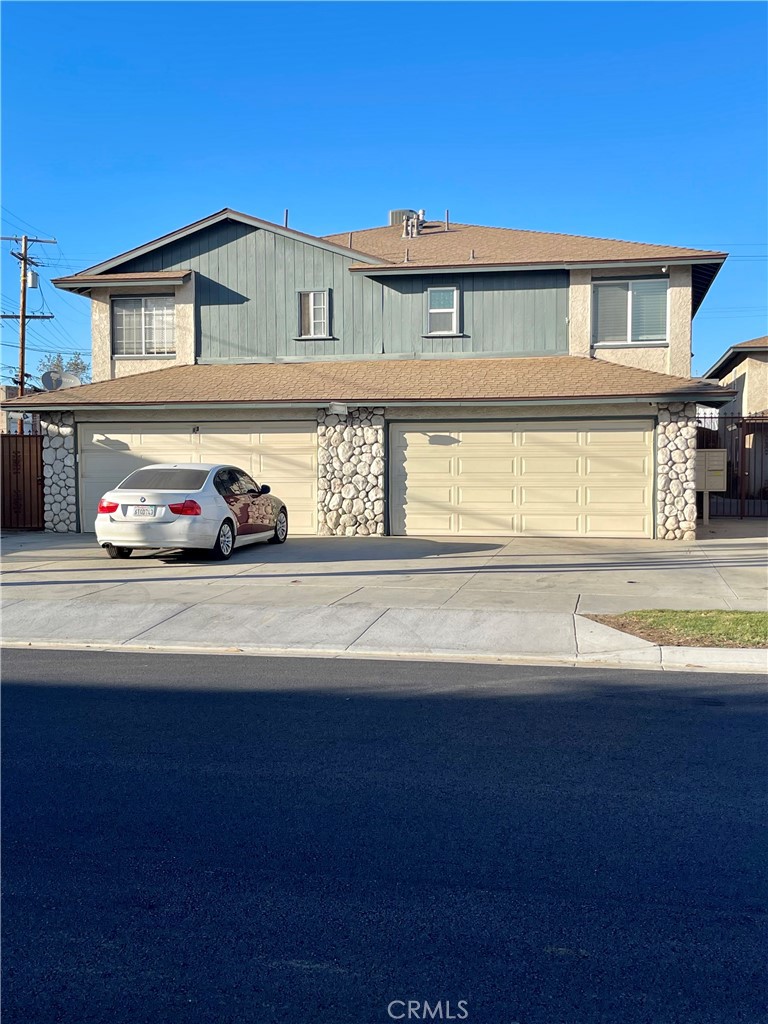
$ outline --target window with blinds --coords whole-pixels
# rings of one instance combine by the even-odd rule
[[[668,279],[643,279],[632,281],[613,281],[593,284],[593,344],[622,344],[667,341],[667,303]]]
[[[117,356],[145,356],[168,355],[175,353],[175,301],[173,296],[127,296],[112,299],[112,330],[113,354]]]

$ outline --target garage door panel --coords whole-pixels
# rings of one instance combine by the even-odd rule
[[[451,513],[444,511],[423,513],[415,512],[409,513],[409,527],[412,534],[422,534],[449,535],[458,532]]]
[[[522,448],[543,447],[556,450],[566,446],[571,447],[579,443],[579,431],[575,429],[561,429],[549,430],[542,428],[531,427],[520,430],[519,443]]]
[[[589,486],[585,490],[587,506],[601,505],[627,509],[633,507],[638,507],[643,510],[647,509],[649,496],[647,487],[641,486],[636,486],[634,481],[627,481],[623,483],[618,482],[618,488],[614,486],[609,487]]]
[[[514,475],[516,471],[516,461],[513,457],[507,458],[502,455],[494,457],[493,453],[484,451],[481,455],[475,458],[468,455],[461,455],[456,458],[457,474],[462,480],[470,478],[479,482],[496,480],[501,476],[509,474]]]
[[[599,477],[603,478],[607,475],[611,475],[612,481],[618,476],[634,479],[647,476],[649,459],[643,455],[629,455],[617,453],[609,455],[587,455],[585,459],[585,473],[587,477]]]
[[[587,445],[598,445],[604,448],[609,448],[625,446],[641,447],[647,445],[652,432],[650,427],[640,421],[629,421],[624,424],[610,423],[600,427],[594,427],[585,431],[585,440]]]
[[[525,533],[540,536],[652,536],[652,426],[648,420],[630,421],[576,421],[566,424],[547,422],[494,425],[472,424],[397,426],[391,430],[391,526],[394,533],[453,535]],[[442,438],[440,446],[429,444],[428,438]]]
[[[474,509],[480,510],[496,506],[507,506],[515,504],[515,486],[495,487],[488,487],[481,489],[465,486],[458,488],[457,503],[463,510]]]
[[[426,477],[430,476],[436,478],[454,476],[454,463],[452,457],[448,455],[438,455],[434,457],[425,457],[421,455],[412,455],[408,457],[409,473],[413,476]]]
[[[475,426],[455,432],[449,435],[457,439],[463,450],[471,452],[485,448],[496,449],[515,445],[516,440],[514,431],[507,429],[490,428],[482,425]]]
[[[563,505],[580,505],[582,492],[578,486],[568,487],[561,487],[554,484],[545,487],[533,486],[525,486],[520,489],[520,503],[523,508],[535,505],[550,506]]]
[[[555,476],[561,478],[580,474],[580,458],[576,456],[565,457],[557,456],[543,455],[539,457],[525,457],[520,460],[520,472],[522,477],[540,476],[548,478]]]
[[[523,512],[520,517],[521,532],[531,535],[542,536],[578,536],[583,532],[582,523],[582,516],[577,514],[557,513],[550,514],[530,512]]]
[[[92,531],[98,502],[101,496],[135,469],[157,462],[229,463],[241,467],[258,482],[269,483],[273,491],[287,503],[293,533],[314,535],[317,531],[316,462],[317,454],[315,430],[305,423],[260,424],[236,422],[209,424],[182,424],[117,424],[104,422],[78,425],[80,468],[81,521],[83,530]]]
[[[515,516],[507,512],[494,512],[490,509],[483,512],[470,514],[460,513],[456,518],[456,533],[479,536],[497,536],[515,532]]]
[[[431,509],[445,509],[452,510],[455,503],[453,489],[449,487],[439,487],[431,488],[422,484],[415,488],[409,496],[409,504],[411,511],[424,513]]]
[[[647,538],[650,534],[651,520],[649,515],[637,514],[629,514],[623,512],[610,515],[605,515],[589,513],[586,517],[586,532],[595,536],[625,538]]]

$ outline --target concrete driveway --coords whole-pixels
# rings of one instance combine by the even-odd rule
[[[191,558],[182,552],[138,553],[128,560],[112,561],[96,545],[93,536],[28,533],[7,534],[3,542],[2,584],[4,600],[72,600],[84,597],[136,605],[151,601],[280,607],[360,605],[370,608],[451,609],[607,613],[643,608],[766,610],[768,540],[765,520],[721,520],[700,529],[697,542],[550,539],[292,538],[284,546],[256,545],[237,551],[229,562],[220,563]]]

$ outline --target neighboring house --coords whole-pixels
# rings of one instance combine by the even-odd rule
[[[19,413],[14,413],[5,408],[0,408],[0,433],[9,433],[18,434]],[[25,414],[23,418],[24,422],[23,434],[37,434],[41,433],[40,415]],[[17,397],[19,387],[11,385],[2,385],[0,389],[0,402],[5,403]]]
[[[711,414],[700,418],[706,433],[699,438],[703,445],[725,449],[727,453],[726,489],[724,493],[713,496],[711,503],[713,514],[763,516],[768,515],[768,335],[732,345],[707,372],[706,376],[735,392],[735,397],[719,411],[724,415]]]
[[[691,322],[727,254],[723,253],[576,236],[426,221],[412,211],[394,211],[389,226],[317,238],[227,209],[56,283],[57,287],[91,299],[94,383],[24,401],[41,412],[46,425],[47,523],[56,530],[91,530],[99,496],[137,466],[159,461],[227,461],[241,466],[287,500],[293,533],[331,535],[512,535],[690,539],[695,529],[694,457],[696,403],[718,407],[733,396],[712,383],[690,378]]]
[[[768,335],[732,345],[707,372],[705,376],[737,392],[735,398],[721,410],[727,415],[746,415],[765,414],[768,403]]]

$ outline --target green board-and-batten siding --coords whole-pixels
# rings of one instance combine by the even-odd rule
[[[196,272],[197,356],[203,360],[233,360],[421,353],[486,352],[526,355],[567,353],[568,275],[565,271],[418,276],[382,279],[349,273],[348,266],[359,261],[307,242],[228,220],[120,265],[120,272],[190,269]],[[446,284],[461,287],[460,338],[426,338],[426,288]],[[298,291],[330,289],[332,314],[331,340],[298,341]]]
[[[383,297],[383,328],[387,351],[391,353],[498,353],[528,355],[568,353],[567,327],[569,274],[564,271],[538,272],[492,272],[469,274],[432,275],[428,278],[413,276],[386,279]],[[427,330],[427,287],[457,286],[459,290],[459,320],[457,337],[424,337]]]

